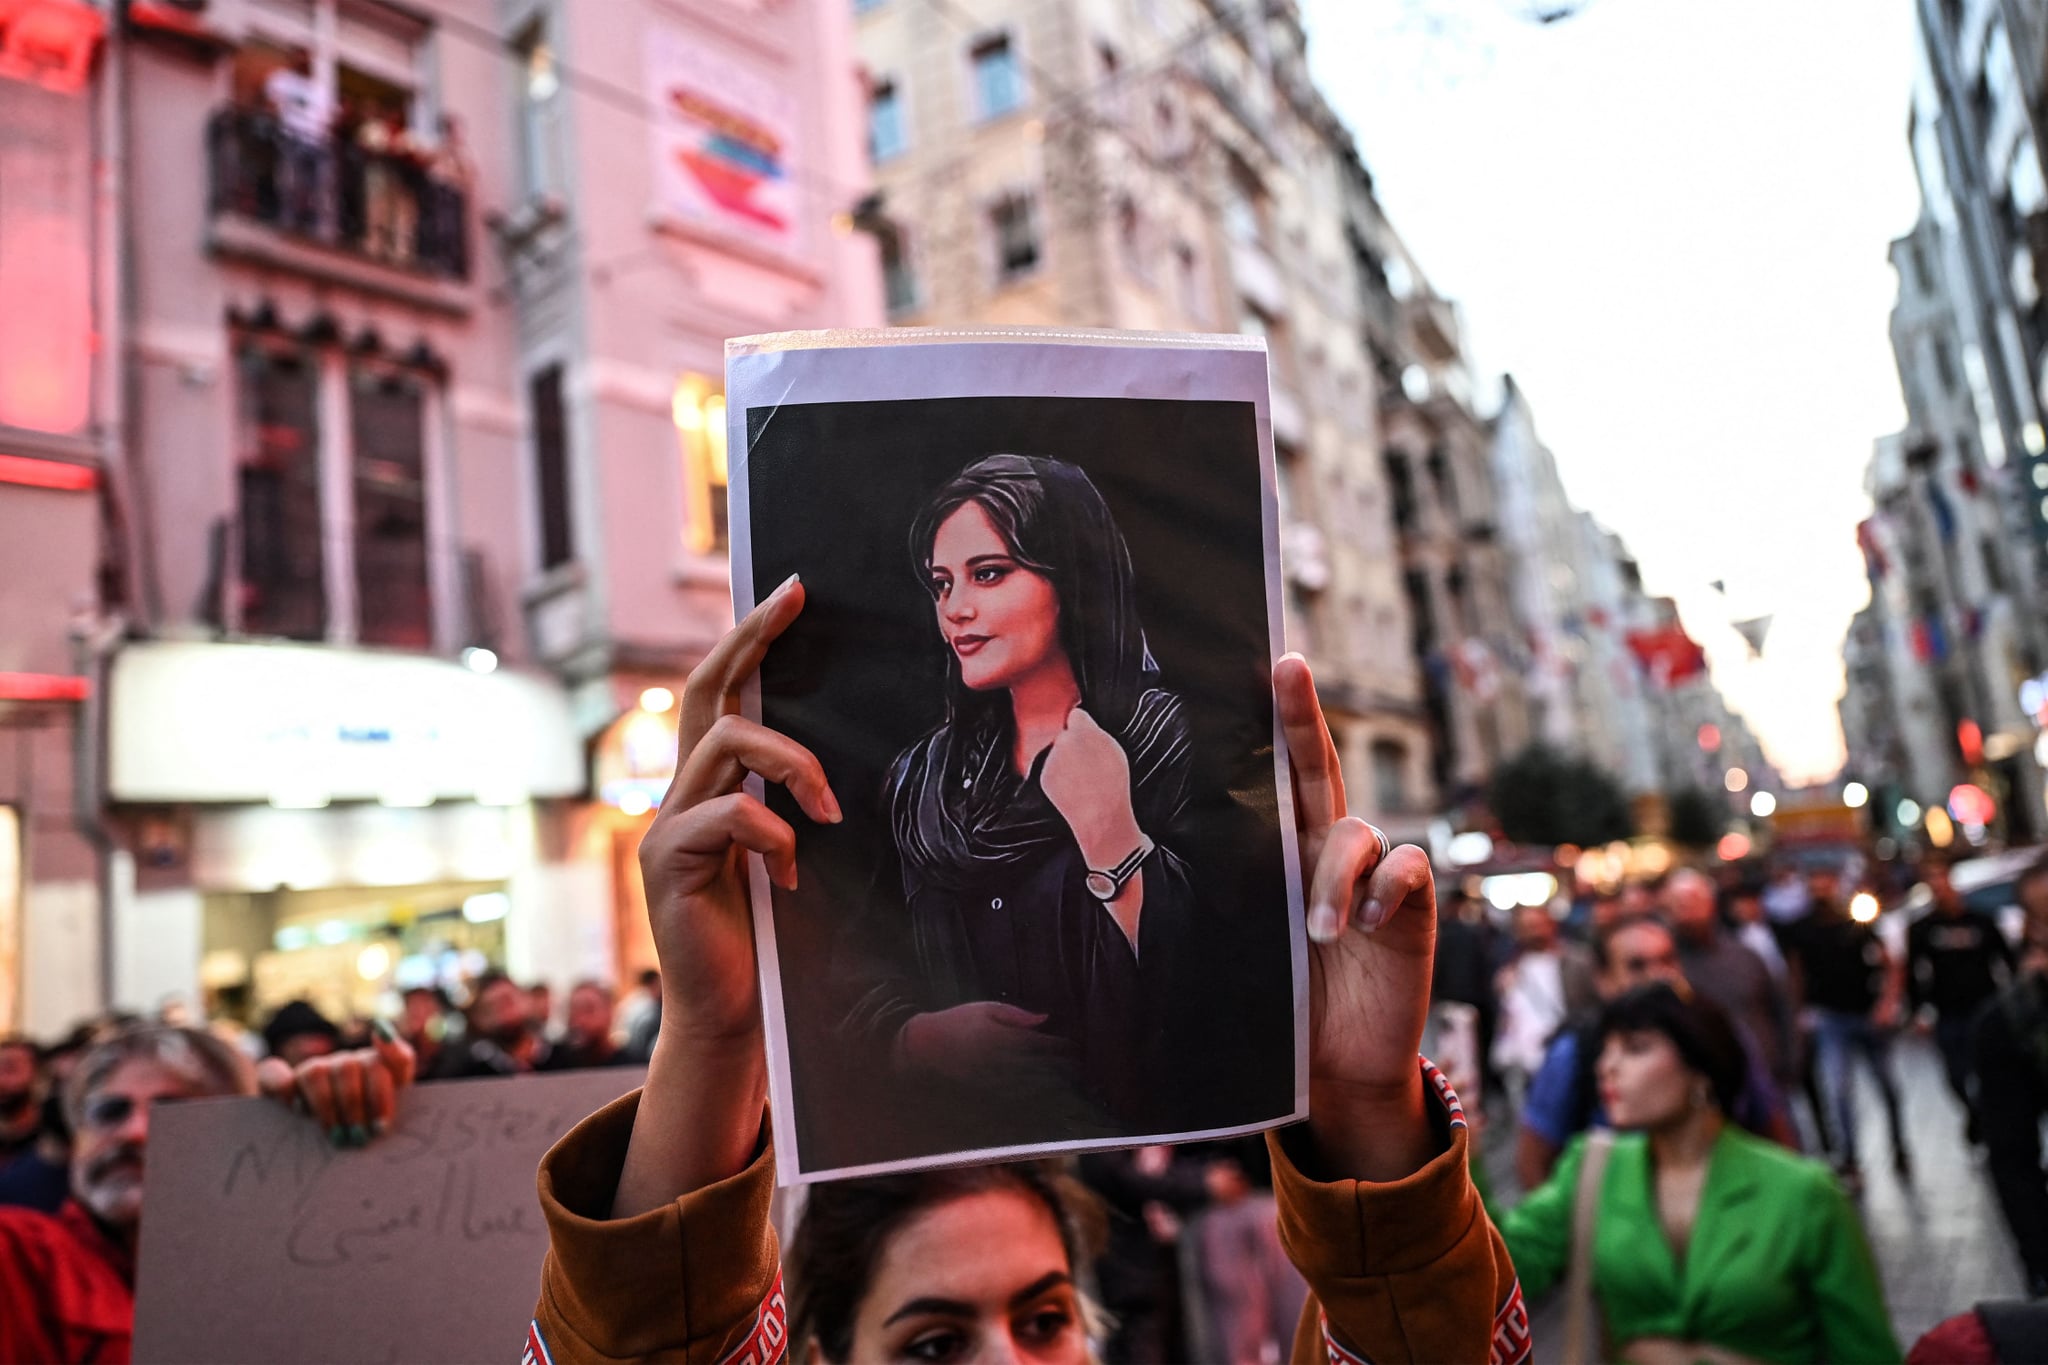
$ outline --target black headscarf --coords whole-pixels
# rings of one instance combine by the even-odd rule
[[[913,524],[910,547],[915,570],[928,587],[931,549],[940,523],[969,501],[982,507],[1018,562],[1052,583],[1060,610],[1059,633],[1085,708],[1127,753],[1140,825],[1158,831],[1177,817],[1186,797],[1188,734],[1178,698],[1155,687],[1159,674],[1138,619],[1130,554],[1104,500],[1084,471],[1050,458],[999,454],[976,461],[937,491]],[[899,757],[890,774],[892,826],[907,878],[954,885],[978,867],[1023,860],[1053,841],[1071,838],[1062,818],[1038,789],[1037,768],[1020,780],[1011,766],[1012,713],[1007,692],[975,692],[962,682],[957,657],[947,651],[947,721]]]

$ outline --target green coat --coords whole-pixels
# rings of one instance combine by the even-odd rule
[[[1594,1285],[1610,1341],[1617,1349],[1638,1338],[1661,1337],[1717,1346],[1768,1362],[1856,1364],[1901,1361],[1876,1269],[1859,1218],[1827,1167],[1730,1126],[1716,1139],[1687,1253],[1681,1263],[1663,1234],[1656,1214],[1648,1141],[1643,1133],[1618,1134],[1605,1171],[1594,1253]],[[1563,1280],[1568,1272],[1575,1192],[1587,1140],[1575,1137],[1547,1182],[1498,1221],[1525,1291],[1532,1298]]]

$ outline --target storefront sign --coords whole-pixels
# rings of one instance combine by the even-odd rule
[[[117,801],[267,803],[284,808],[317,808],[336,801],[377,801],[393,807],[423,806],[438,800],[470,800],[493,806],[577,794],[583,789],[582,749],[564,689],[549,681],[503,671],[483,675],[443,659],[295,645],[156,642],[126,646],[114,659],[109,686],[110,793]]]
[[[800,249],[798,198],[792,178],[792,141],[797,107],[782,81],[737,53],[712,51],[702,41],[659,23],[648,30],[646,73],[649,102],[655,109],[652,133],[655,212],[671,219],[713,229],[786,255]]]

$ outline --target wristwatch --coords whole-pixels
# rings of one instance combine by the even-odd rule
[[[1088,892],[1097,899],[1105,903],[1113,902],[1157,846],[1150,837],[1141,833],[1139,845],[1134,851],[1109,870],[1088,869],[1085,881]]]

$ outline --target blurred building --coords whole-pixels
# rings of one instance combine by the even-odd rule
[[[721,340],[736,332],[878,322],[881,296],[872,244],[832,227],[863,190],[850,19],[836,0],[779,4],[446,0],[429,10],[382,0],[186,0],[132,4],[83,94],[1,84],[0,273],[29,244],[56,320],[24,343],[12,308],[0,309],[0,343],[79,359],[78,395],[0,417],[34,435],[4,442],[0,512],[21,525],[2,550],[39,576],[38,615],[0,633],[25,673],[66,675],[73,702],[0,705],[35,722],[34,775],[0,767],[0,801],[31,830],[27,903],[18,929],[27,1006],[0,1017],[48,1033],[105,1004],[148,1010],[173,997],[253,1014],[300,993],[336,1014],[364,1008],[384,990],[494,966],[557,983],[651,964],[632,849],[674,758],[674,698],[689,667],[727,623]],[[69,177],[77,209],[61,226],[10,217]],[[26,127],[42,129],[34,154],[16,152]],[[86,259],[85,286],[53,266]],[[24,610],[9,580],[0,610]]]
[[[1421,663],[1432,731],[1435,787],[1453,812],[1481,800],[1495,767],[1527,745],[1530,729],[1522,674],[1513,664],[1524,652],[1515,620],[1492,465],[1490,429],[1478,411],[1456,307],[1435,293],[1381,209],[1363,164],[1351,164],[1346,209],[1371,358],[1377,375],[1386,478],[1417,657]]]
[[[1307,78],[1302,28],[1293,3],[1249,5],[1236,0],[1152,0],[1129,8],[1065,0],[869,0],[856,6],[879,198],[863,219],[880,241],[891,321],[907,324],[1043,325],[1244,331],[1268,340],[1290,642],[1310,654],[1348,771],[1356,810],[1413,838],[1438,800],[1431,769],[1431,733],[1394,542],[1377,415],[1378,384],[1342,202],[1358,162],[1352,143]]]
[[[98,702],[87,654],[99,633],[100,530],[118,504],[106,478],[120,423],[121,379],[105,341],[120,335],[112,247],[118,227],[95,167],[118,145],[118,123],[104,87],[91,81],[105,29],[104,15],[78,0],[42,0],[0,8],[0,1034],[26,1017],[46,1018],[97,991],[102,868],[91,782]]]

